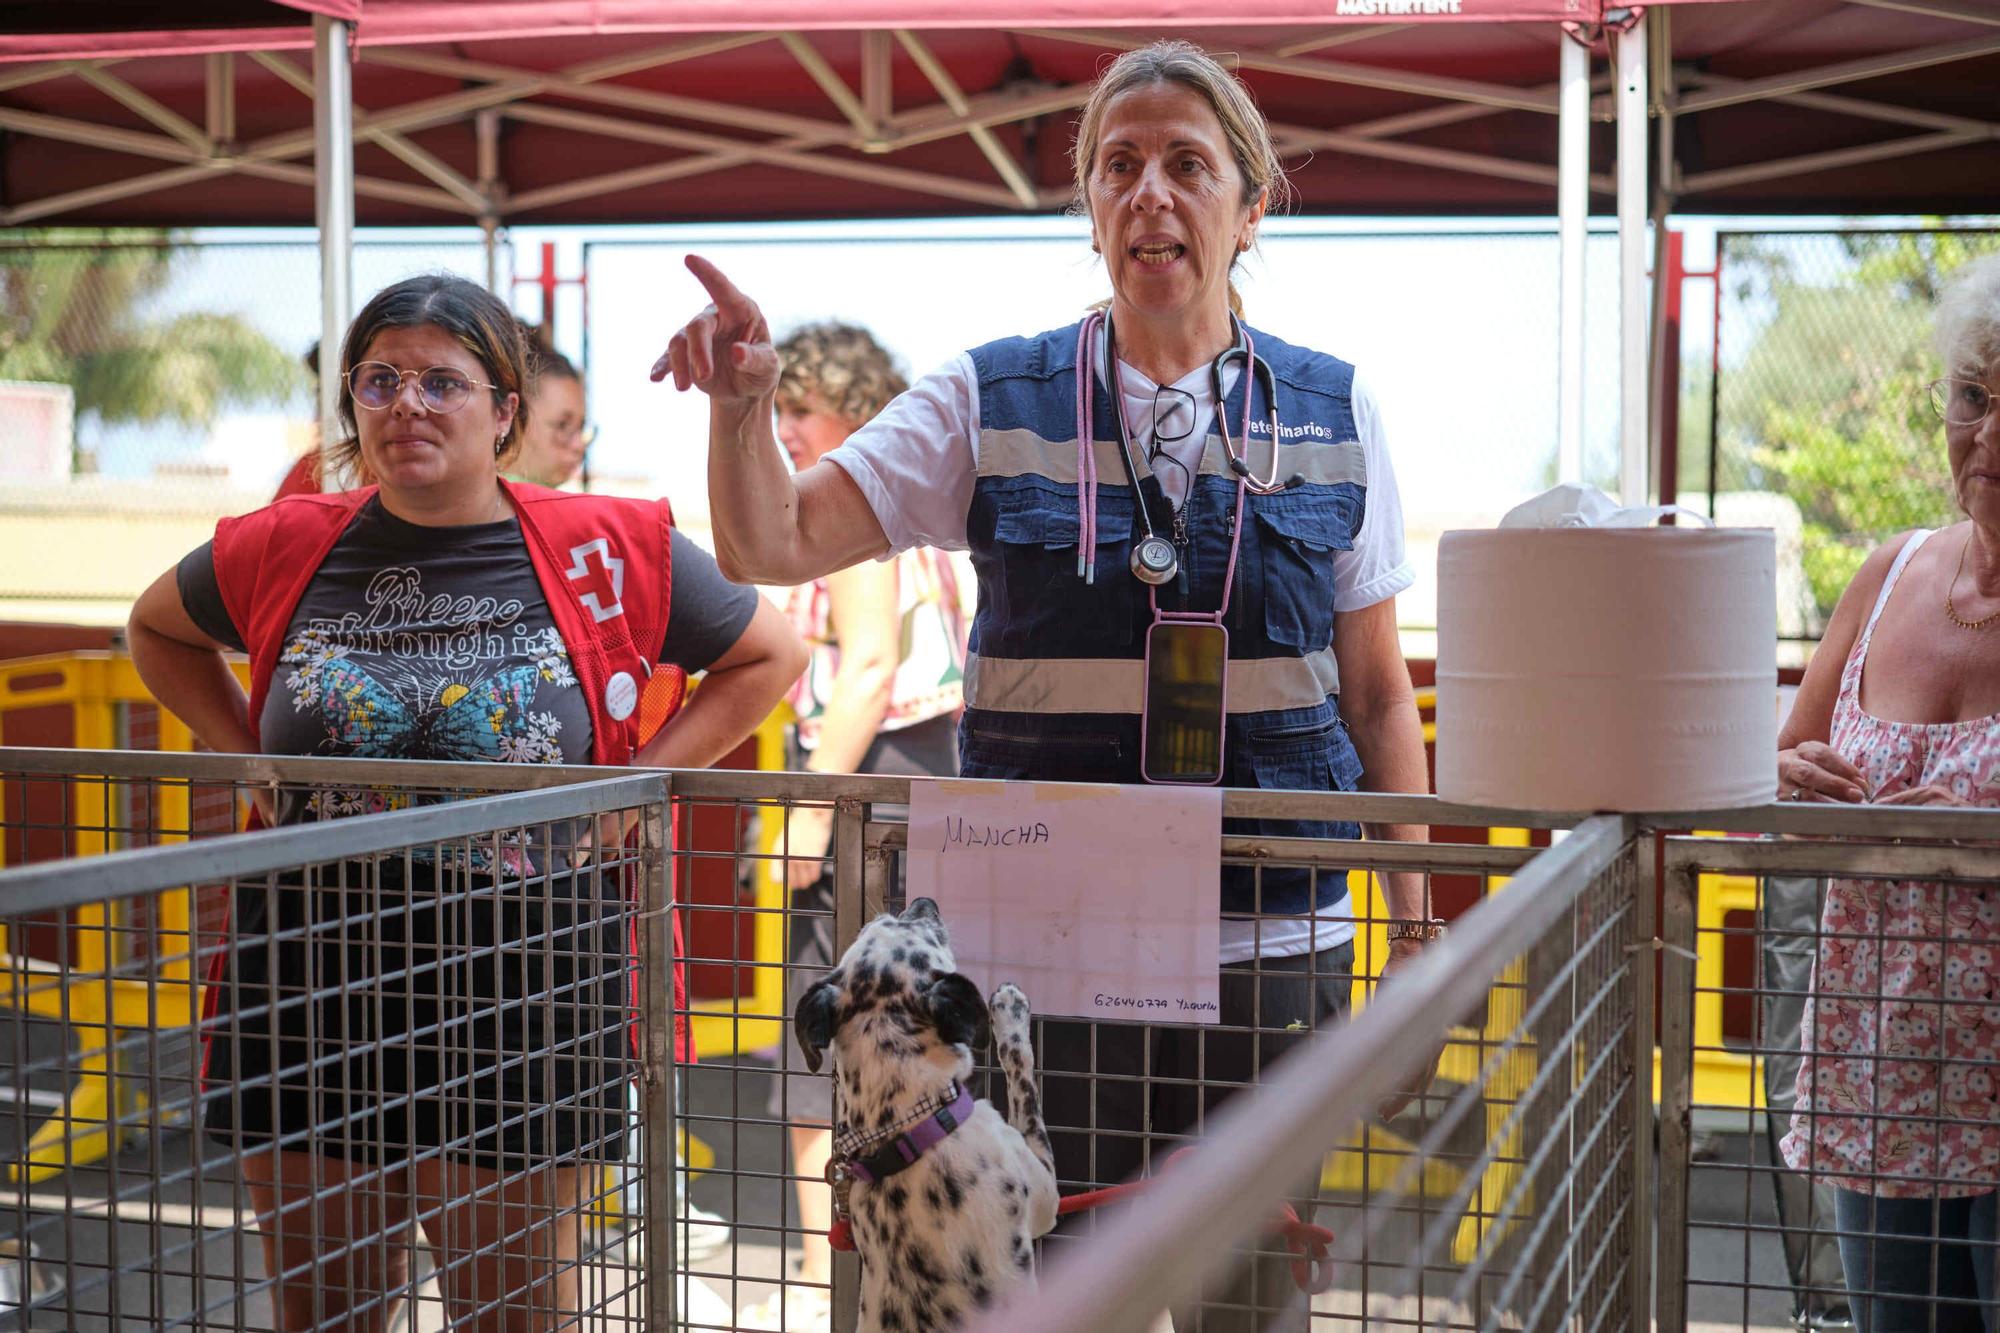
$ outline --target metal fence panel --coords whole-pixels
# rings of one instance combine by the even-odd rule
[[[694,859],[742,885],[737,907],[705,903],[686,909],[694,1022],[732,1024],[737,1053],[707,1056],[687,1074],[686,1124],[700,1164],[690,1189],[694,1203],[734,1223],[725,1241],[691,1258],[690,1328],[854,1327],[859,1276],[851,1255],[825,1256],[828,1193],[816,1133],[832,1102],[829,1074],[808,1074],[784,1034],[791,1003],[877,912],[902,906],[907,779],[711,773],[676,775],[675,800],[681,820],[721,820],[741,831],[736,852],[680,851],[682,884]],[[1459,824],[1462,841],[1413,844],[1226,835],[1222,862],[1264,879],[1282,874],[1344,878],[1355,895],[1352,915],[1321,919],[1330,941],[1353,934],[1353,960],[1244,969],[1247,986],[1314,985],[1367,1012],[1386,951],[1387,914],[1374,876],[1390,871],[1421,875],[1434,909],[1450,917],[1484,900],[1537,856],[1528,830],[1497,827],[1495,813],[1456,810],[1422,799],[1316,793],[1225,793],[1225,815],[1409,822],[1435,816]],[[1168,1152],[1219,1124],[1216,1097],[1244,1085],[1246,1073],[1220,1067],[1197,1041],[1193,1064],[1170,1065],[1139,1023],[1100,1023],[1080,1046],[1066,1021],[1037,1016],[1033,1033],[1052,1137],[1062,1135],[1057,1109],[1065,1103],[1100,1130],[1059,1184],[1065,1193],[1119,1182],[1129,1171],[1159,1168]],[[1523,990],[1535,981],[1519,968],[1481,983],[1446,1043],[1445,1076],[1423,1107],[1361,1132],[1358,1121],[1335,1127],[1325,1162],[1300,1165],[1290,1184],[1319,1199],[1321,1216],[1353,1211],[1378,1196],[1417,1153],[1434,1119],[1462,1088],[1483,1089],[1494,1061],[1517,1080],[1533,1056],[1501,1057],[1519,1045]],[[1445,1258],[1493,1229],[1509,1229],[1501,1180],[1516,1178],[1521,1162],[1436,1157],[1411,1189],[1399,1226],[1450,1220]],[[1359,1312],[1393,1300],[1403,1256],[1387,1239],[1347,1256],[1335,1288],[1312,1304],[1314,1327],[1350,1327]],[[826,858],[796,857],[785,840],[788,810],[827,809],[835,827]],[[1089,1250],[1118,1210],[1082,1216],[1044,1244],[1044,1260],[1053,1265],[1066,1247]],[[1618,992],[1590,1015],[1630,1012],[1623,962],[1592,954],[1599,966],[1578,984]],[[1624,1084],[1596,1078],[1589,1115],[1624,1125],[1633,1112]],[[1316,1013],[1260,1034],[1271,1046],[1305,1044],[1332,1014]],[[699,999],[725,971],[737,995],[781,998],[776,1022],[764,1006]],[[1633,911],[1607,906],[1603,940],[1626,937]],[[1189,1128],[1168,1133],[1161,1108],[1192,1101]],[[1626,1257],[1589,1270],[1608,1289],[1621,1286]],[[1479,1132],[1503,1101],[1477,1095],[1469,1119]],[[788,892],[783,876],[806,884],[831,865],[831,884]],[[745,964],[739,944],[762,937],[774,945]],[[982,1052],[978,1077],[989,1096],[999,1090]],[[1600,1055],[1618,1027],[1586,1031]],[[1575,967],[1544,957],[1549,978],[1569,976]],[[1259,1030],[1263,1022],[1227,1023],[1209,1034]],[[1209,1305],[1222,1312],[1233,1298],[1218,1287]],[[1624,1129],[1583,1146],[1626,1142]],[[1560,1119],[1553,1100],[1536,1111]],[[1298,1296],[1287,1275],[1282,1299]]]
[[[321,1305],[362,1286],[353,1262],[378,1259],[414,1328],[475,1308],[567,1304],[594,1327],[852,1329],[858,1285],[851,1255],[819,1263],[829,1198],[813,1154],[833,1098],[785,1040],[793,1000],[877,911],[902,903],[907,779],[746,772],[673,775],[622,770],[0,750],[0,1074],[15,1092],[1,1120],[0,1308],[30,1298],[48,1326],[275,1328],[272,1298],[300,1289]],[[1110,1183],[1195,1137],[1210,1145],[1162,1173],[1142,1206],[1090,1215],[1047,1243],[1044,1300],[995,1327],[1154,1330],[1200,1287],[1213,1321],[1272,1295],[1203,1270],[1253,1251],[1267,1207],[1286,1196],[1335,1233],[1331,1287],[1312,1296],[1277,1288],[1294,1327],[1607,1328],[1638,1326],[1654,1299],[1660,1328],[1784,1328],[1795,1297],[1835,1296],[1824,1206],[1779,1194],[1770,1106],[1808,959],[1826,945],[1816,888],[1782,917],[1770,890],[1780,877],[1958,889],[1976,917],[2000,876],[1992,812],[1798,806],[1587,821],[1466,809],[1419,797],[1229,791],[1225,816],[1431,824],[1426,844],[1226,835],[1222,861],[1253,876],[1347,877],[1354,958],[1301,964],[1283,979],[1340,992],[1357,1016],[1222,1024],[1300,1048],[1254,1080],[1197,1040],[1191,1066],[1136,1024],[1098,1023],[1081,1046],[1046,1016],[1034,1027],[1045,1092],[1066,1081],[1097,1135],[1062,1181],[1065,1191]],[[533,1196],[512,1220],[518,1242],[574,1236],[575,1253],[504,1254],[463,1225],[482,1195],[436,1187],[446,1165],[476,1159],[491,1132],[529,1131],[547,1109],[599,1120],[607,1144],[570,1194]],[[262,1146],[241,1110],[282,1090],[306,1095],[293,1142],[347,1143],[424,1104],[439,1133],[398,1126],[392,1155],[301,1181],[295,1213],[250,1190]],[[1430,907],[1457,924],[1394,984],[1378,988],[1386,917],[1377,878],[1420,874]],[[357,1231],[346,1269],[297,1265],[288,1289],[265,1262],[264,1232],[310,1215],[320,1232]],[[230,832],[251,798],[400,808],[252,834]],[[582,822],[605,811],[636,815],[634,839],[574,870]],[[201,1040],[278,1055],[244,1077],[203,1079]],[[519,1075],[528,1094],[568,1053],[586,1075],[540,1100],[480,1083],[489,1067]],[[494,1031],[517,997],[523,1012],[575,1022],[506,1050]],[[1659,1171],[1649,1149],[1654,958],[1660,960]],[[830,812],[828,852],[806,857],[789,843],[792,811]],[[1420,1068],[1438,1076],[1415,1106],[1384,1121],[1376,1105]],[[672,1032],[688,1018],[712,1053],[695,1067],[673,1065]],[[379,1077],[402,1062],[388,1096],[341,1101],[356,1065]],[[398,1029],[359,1027],[420,992],[433,1008]],[[1665,838],[1663,882],[1654,880],[1656,837],[1690,827],[1789,837]],[[638,989],[588,995],[637,946]],[[306,960],[259,977],[243,965],[246,946]],[[500,1180],[532,1193],[547,1173],[524,1156]],[[315,1041],[287,1051],[283,1018],[311,1014]],[[277,903],[315,895],[336,910],[287,917]],[[496,930],[514,910],[544,913],[533,929]],[[669,957],[689,973],[684,1006],[666,980]],[[1269,961],[1242,970],[1257,989],[1285,970]],[[240,904],[263,903],[263,929],[246,929]],[[228,953],[236,971],[210,986],[208,966]]]
[[[0,870],[0,1078],[13,1092],[0,1124],[8,1182],[0,1187],[0,1227],[15,1262],[0,1265],[0,1312],[27,1327],[264,1329],[330,1325],[554,1327],[567,1316],[600,1328],[670,1326],[672,1284],[647,1281],[650,1263],[672,1271],[671,1190],[642,1188],[673,1135],[669,917],[665,775],[597,773],[603,781],[488,796],[476,784],[500,768],[271,760],[262,775],[212,756],[0,754],[0,830],[11,869]],[[385,811],[231,835],[232,819],[199,815],[256,801],[337,812],[365,800]]]
[[[1962,1094],[2000,1079],[1989,1041],[1991,984],[1981,966],[1993,953],[1992,893],[2000,878],[2000,852],[1985,828],[1982,847],[1922,837],[1896,841],[1670,838],[1666,847],[1664,1004],[1671,1019],[1662,1034],[1662,1170],[1661,1327],[1747,1330],[1846,1327],[1861,1300],[1893,1290],[1889,1277],[1865,1278],[1853,1267],[1870,1224],[1837,1210],[1874,1196],[1924,1208],[1947,1197],[1939,1224],[1947,1244],[1924,1256],[1919,1296],[1900,1312],[1912,1327],[1979,1326],[1969,1265],[1995,1265],[1990,1238],[1954,1216],[2000,1184],[1999,1153],[1978,1148],[1997,1132],[1992,1097]],[[2000,822],[1986,811],[1958,817],[1961,824]]]
[[[1640,1320],[1629,1270],[1646,1232],[1646,1198],[1633,1192],[1635,1158],[1645,1146],[1632,1114],[1636,1055],[1631,974],[1638,965],[1631,831],[1618,819],[1598,819],[1528,865],[1505,891],[1481,901],[1400,980],[1383,988],[1353,1021],[1317,1034],[1301,1054],[1216,1118],[1212,1145],[1154,1186],[1146,1206],[1115,1222],[1086,1260],[1053,1268],[1038,1296],[992,1314],[977,1329],[1147,1330],[1164,1301],[1185,1298],[1207,1269],[1230,1262],[1296,1178],[1362,1124],[1379,1133],[1377,1101],[1429,1066],[1443,1042],[1442,1083],[1423,1098],[1416,1132],[1397,1150],[1380,1152],[1360,1190],[1320,1190],[1318,1216],[1335,1231],[1333,1289],[1312,1299],[1293,1294],[1290,1322],[1267,1327],[1625,1328]]]

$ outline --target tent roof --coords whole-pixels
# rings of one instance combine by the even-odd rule
[[[311,44],[310,12],[354,21],[362,45],[414,45],[513,38],[596,37],[673,33],[1062,26],[1235,27],[1395,20],[1408,23],[1597,19],[1605,0],[1334,0],[1331,19],[1327,0],[730,0],[725,6],[714,0],[202,0],[177,6],[133,0],[0,0],[0,60],[97,58],[299,48]]]
[[[742,0],[717,32],[714,0],[300,0],[288,5],[225,0],[200,9],[243,14],[259,48],[240,55],[194,54],[226,38],[211,30],[181,30],[182,54],[129,58],[9,25],[12,11],[53,7],[0,3],[0,55],[66,57],[0,66],[0,224],[309,224],[313,218],[308,11],[360,10],[355,68],[357,209],[363,224],[634,222],[1051,211],[1067,201],[1069,125],[1107,54],[1169,31],[1233,56],[1278,131],[1305,213],[1538,213],[1555,205],[1557,12],[1575,12],[1574,0],[1458,0],[1455,22],[1390,10],[1448,10],[1454,0],[1027,0]],[[2000,212],[2000,130],[1990,89],[2000,85],[2000,5],[1990,0],[1712,0],[1669,9],[1673,80],[1660,108],[1674,117],[1677,208],[1713,212]],[[1611,134],[1605,123],[1594,141],[1597,189],[1610,190]],[[1299,21],[1333,7],[1356,12],[1353,22]]]

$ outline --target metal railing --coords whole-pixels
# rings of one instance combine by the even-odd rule
[[[2000,1082],[2000,1015],[1980,966],[1999,946],[2000,813],[1876,808],[1813,813],[1819,828],[1799,828],[1807,812],[1788,820],[1717,820],[1703,827],[1736,831],[1746,822],[1819,836],[1665,838],[1662,930],[1664,1017],[1661,1033],[1660,1327],[1720,1329],[1838,1328],[1894,1282],[1857,1271],[1871,1223],[1837,1215],[1843,1191],[1852,1200],[1992,1196],[2000,1171],[1971,1140],[2000,1138],[1995,1100],[1955,1091]],[[1971,1264],[1994,1265],[1995,1253],[1947,1215],[1939,1223],[1944,1244],[1924,1252],[1907,1316],[1943,1328],[1979,1322]],[[1800,1110],[1801,1067],[1818,1073],[1816,1107]],[[1703,964],[1734,953],[1740,966]]]
[[[0,1078],[13,1092],[0,1129],[11,1186],[0,1197],[7,1252],[0,1315],[73,1328],[215,1328],[555,1326],[568,1315],[598,1327],[669,1327],[673,1294],[648,1271],[672,1272],[671,1191],[643,1188],[649,1165],[673,1156],[672,994],[663,979],[672,955],[665,774],[591,771],[588,781],[534,791],[556,775],[503,768],[109,753],[0,751],[0,828],[15,866],[0,872],[6,946],[0,977]],[[321,815],[257,832],[230,834],[236,804],[249,800]],[[192,914],[160,910],[174,896],[199,905]]]
[[[1317,1216],[1334,1230],[1334,1290],[1294,1301],[1293,1321],[1269,1327],[1315,1327],[1635,1327],[1647,1303],[1648,1141],[1636,1130],[1647,1089],[1634,1075],[1650,1054],[1650,995],[1638,946],[1648,933],[1630,822],[1597,817],[1525,866],[1504,892],[1479,903],[1350,1023],[1323,1032],[1258,1088],[1220,1112],[1209,1132],[1213,1147],[1162,1177],[1141,1208],[1107,1231],[1090,1254],[1050,1272],[1037,1296],[990,1315],[977,1329],[1142,1330],[1230,1263],[1284,1198],[1311,1209],[1288,1188],[1360,1125],[1378,1119],[1378,1103],[1429,1070],[1438,1049],[1485,1010],[1472,1077],[1426,1094],[1422,1135],[1358,1196],[1321,1195]],[[1440,1170],[1454,1170],[1457,1180],[1438,1202],[1430,1199]]]
[[[1353,1011],[1330,1004],[1283,1035],[1297,1050],[1256,1081],[1208,1066],[1122,1065],[1105,1054],[1138,1025],[1101,1022],[1084,1058],[1063,1057],[1062,1019],[1035,1021],[1044,1088],[1069,1079],[1090,1109],[1143,1089],[1137,1126],[1106,1117],[1064,1189],[1103,1184],[1194,1136],[1212,1145],[1161,1175],[1145,1204],[1051,1238],[1040,1303],[994,1316],[990,1328],[1151,1329],[1199,1293],[1219,1318],[1243,1314],[1230,1279],[1275,1202],[1287,1197],[1335,1233],[1330,1289],[1285,1291],[1279,1315],[1314,1327],[1563,1328],[1784,1328],[1798,1291],[1781,1260],[1786,1231],[1763,1204],[1765,1064],[1786,1045],[1766,1024],[1739,1038],[1740,1009],[1794,990],[1758,972],[1746,987],[1730,950],[1802,933],[1742,920],[1775,875],[1983,885],[2000,879],[2000,817],[1990,812],[1802,807],[1585,819],[1455,807],[1422,797],[1230,791],[1224,816],[1428,824],[1466,841],[1411,844],[1226,834],[1222,866],[1262,884],[1279,875],[1346,878],[1353,910],[1325,926],[1352,939],[1353,961],[1313,961],[1299,974]],[[7,1272],[56,1282],[37,1309],[81,1327],[272,1327],[271,1296],[240,1153],[211,1151],[191,1036],[229,1031],[194,1000],[228,929],[202,888],[218,882],[272,893],[286,871],[329,889],[382,889],[380,866],[431,849],[576,848],[575,820],[606,809],[643,810],[642,835],[595,872],[629,869],[646,894],[618,919],[640,930],[641,987],[629,1004],[646,1034],[632,1160],[603,1163],[566,1211],[585,1228],[575,1265],[592,1326],[743,1329],[823,1305],[835,1333],[855,1326],[856,1260],[812,1255],[825,1233],[825,1187],[806,1152],[827,1074],[808,1074],[766,1011],[697,998],[677,1012],[661,961],[735,975],[692,993],[793,995],[853,940],[871,914],[900,903],[908,779],[757,772],[677,772],[0,750],[0,896],[7,930],[0,1063],[17,1089],[8,1145],[13,1239],[40,1259]],[[1387,913],[1376,881],[1388,873],[1421,874],[1431,910],[1456,919],[1448,936],[1379,988]],[[228,832],[249,796],[304,798],[328,791],[369,793],[412,808],[247,834]],[[454,1258],[401,1234],[411,1328],[441,1324]],[[675,1018],[726,1029],[720,1057],[675,1069],[669,1044]],[[792,855],[787,814],[805,807],[830,811],[833,838],[823,859]],[[686,940],[674,953],[665,896],[701,874],[738,887],[676,909]],[[830,874],[823,899],[774,897],[767,886],[803,861]],[[1385,1121],[1377,1104],[1427,1069],[1437,1076],[1424,1097]],[[1201,1105],[1185,1128],[1146,1118],[1176,1094]],[[145,909],[191,885],[186,920]],[[729,836],[667,839],[699,820],[720,821]],[[74,1146],[93,1133],[114,1145],[95,1167]],[[38,1120],[48,1123],[41,1160],[26,1150]],[[1777,837],[1687,837],[1692,828]],[[1661,1114],[1654,1166],[1655,1061]]]

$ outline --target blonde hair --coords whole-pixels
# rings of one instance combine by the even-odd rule
[[[775,396],[780,409],[806,411],[819,406],[858,426],[870,420],[909,386],[893,358],[864,328],[832,321],[803,325],[776,346],[782,369]]]
[[[1934,342],[1947,376],[1970,372],[1981,377],[2000,356],[2000,253],[1985,255],[1961,266],[1948,279],[1938,301],[1934,322]]]
[[[1190,42],[1167,38],[1121,54],[1102,72],[1078,120],[1073,152],[1074,189],[1071,213],[1089,218],[1088,185],[1102,133],[1104,117],[1111,102],[1128,91],[1163,84],[1179,86],[1199,94],[1215,113],[1243,181],[1242,205],[1247,208],[1264,196],[1267,210],[1289,201],[1291,189],[1273,142],[1268,124],[1245,85],[1209,53]],[[1241,315],[1240,297],[1232,282],[1229,289],[1230,308]]]

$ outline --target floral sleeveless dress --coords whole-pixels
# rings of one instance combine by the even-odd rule
[[[1814,985],[1802,1022],[1803,1053],[1790,1132],[1780,1146],[1787,1163],[1850,1190],[1890,1197],[1963,1197],[1993,1192],[2000,1179],[2000,890],[1934,882],[1834,879],[1828,885]],[[1894,722],[1872,717],[1860,707],[1860,683],[1875,624],[1910,558],[1931,533],[1916,532],[1899,554],[1843,672],[1831,727],[1830,745],[1862,771],[1872,800],[1926,784],[1940,784],[1981,806],[2000,806],[2000,793],[1987,786],[2000,776],[2000,715],[1936,725]]]

